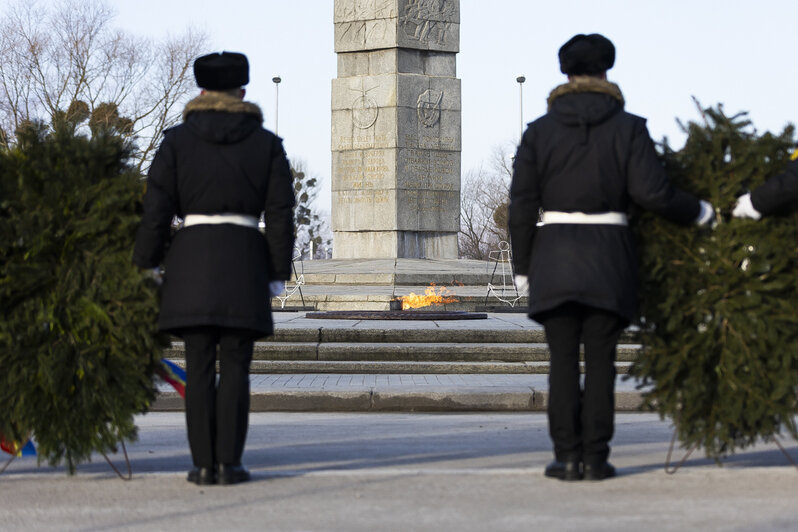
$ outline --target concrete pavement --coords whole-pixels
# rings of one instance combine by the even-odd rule
[[[545,411],[548,403],[548,375],[533,374],[332,374],[309,373],[305,374],[251,375],[251,412],[286,411],[307,412],[462,411]],[[616,387],[616,411],[637,411],[642,405],[642,392],[636,389],[637,382],[618,376]],[[176,411],[184,409],[183,399],[166,384],[159,386],[161,393],[153,406],[152,411]]]
[[[150,530],[387,531],[582,530],[795,530],[798,525],[798,472],[773,445],[759,445],[725,460],[722,468],[696,453],[674,476],[664,473],[663,465],[671,435],[670,425],[651,414],[618,414],[612,458],[621,476],[604,482],[565,483],[543,477],[542,472],[551,457],[545,415],[534,413],[363,414],[359,413],[253,413],[245,459],[254,479],[246,485],[198,487],[184,481],[190,462],[182,413],[151,413],[137,419],[141,439],[128,447],[134,472],[132,482],[117,480],[101,457],[78,469],[78,475],[68,478],[63,468],[36,467],[34,459],[17,459],[0,478],[0,528],[4,530]],[[798,442],[784,441],[789,452],[798,459]]]

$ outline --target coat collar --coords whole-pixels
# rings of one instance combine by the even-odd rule
[[[183,120],[185,121],[191,113],[204,111],[251,114],[257,117],[261,124],[263,121],[263,115],[261,109],[256,104],[244,101],[236,97],[221,93],[216,93],[211,92],[200,95],[188,102],[183,112]]]
[[[573,76],[569,82],[558,86],[552,90],[547,100],[549,110],[551,110],[553,104],[556,99],[562,96],[570,94],[587,93],[599,93],[611,96],[619,101],[622,108],[625,103],[621,90],[617,84],[604,80],[589,76]]]

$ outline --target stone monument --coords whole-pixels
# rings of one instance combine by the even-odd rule
[[[426,258],[457,259],[460,203],[461,101],[460,80],[456,78],[456,54],[459,48],[459,0],[334,0],[335,48],[338,59],[337,78],[332,81],[332,225],[334,237],[333,258]]]

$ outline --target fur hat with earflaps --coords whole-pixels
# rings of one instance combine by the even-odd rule
[[[249,83],[249,69],[247,57],[242,53],[226,52],[207,54],[196,59],[193,66],[195,79],[199,87],[209,90],[220,91],[238,88]]]
[[[562,73],[574,76],[600,74],[608,70],[614,65],[615,57],[615,47],[609,39],[599,34],[577,34],[564,44],[559,50],[560,69]]]

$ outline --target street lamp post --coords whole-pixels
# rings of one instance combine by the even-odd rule
[[[524,128],[523,113],[523,84],[526,80],[525,76],[522,75],[515,78],[519,85],[519,94],[520,122],[520,126],[519,145],[523,135]]]
[[[282,81],[280,76],[276,76],[271,79],[275,85],[275,134],[278,134],[278,123],[279,101],[279,85]]]

